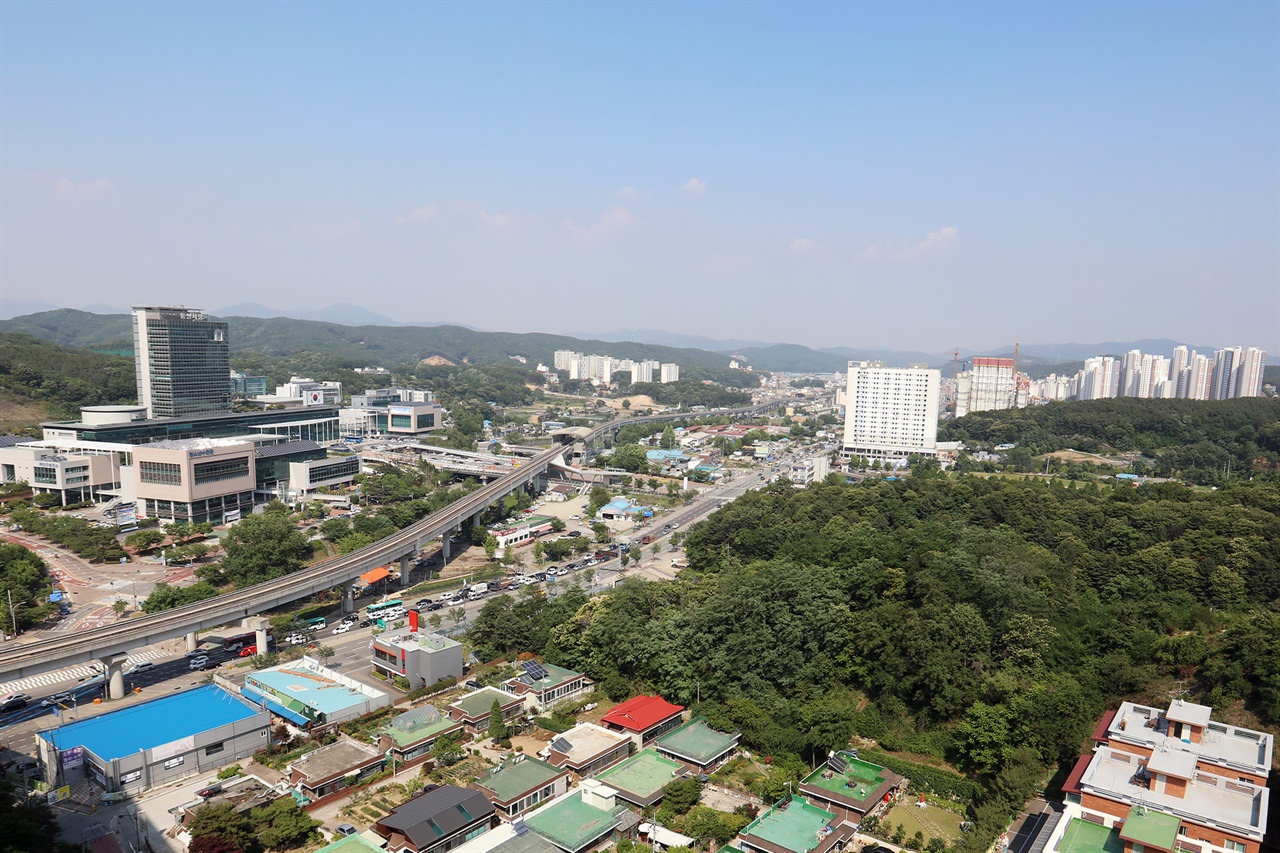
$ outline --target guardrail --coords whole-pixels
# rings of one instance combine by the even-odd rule
[[[571,450],[571,445],[558,445],[535,456],[525,464],[433,514],[385,538],[349,554],[338,556],[282,577],[166,611],[72,635],[0,649],[0,674],[42,672],[64,664],[85,662],[117,654],[145,645],[262,612],[320,589],[339,585],[374,567],[387,563],[417,549],[422,542],[449,531],[466,517],[487,508],[494,501],[545,472],[547,466]],[[684,413],[644,416],[606,423],[593,430],[585,439],[591,442],[606,432],[630,424],[695,417],[747,414],[765,410],[777,404],[768,404],[691,414]]]

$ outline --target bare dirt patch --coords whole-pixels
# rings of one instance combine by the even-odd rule
[[[9,430],[27,427],[46,421],[52,420],[50,409],[47,405],[22,400],[8,393],[0,393],[0,425],[0,429]]]
[[[448,359],[441,356],[431,356],[420,361],[420,364],[431,366],[456,366],[456,363]]]
[[[1087,462],[1123,467],[1129,465],[1131,461],[1073,450],[1061,450],[1045,454],[1048,456],[1061,459],[1068,462]]]
[[[629,397],[606,400],[604,401],[606,406],[611,409],[620,410],[624,408],[623,403],[624,400],[630,401],[631,408],[654,408],[660,405],[647,395],[634,395]]]

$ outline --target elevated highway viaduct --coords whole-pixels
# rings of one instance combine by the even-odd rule
[[[31,643],[10,642],[0,649],[0,677],[15,679],[94,660],[103,664],[108,676],[110,698],[120,698],[124,690],[122,667],[130,650],[186,634],[189,648],[194,648],[196,632],[241,620],[258,631],[259,645],[265,645],[265,620],[251,620],[258,614],[337,586],[347,585],[344,607],[352,609],[351,584],[360,574],[400,559],[402,584],[408,577],[408,560],[439,535],[447,548],[451,532],[469,527],[487,507],[509,494],[546,478],[550,467],[563,467],[572,447],[561,444],[541,452],[507,474],[437,512],[377,542],[348,554],[334,557],[288,575],[177,608],[67,636],[41,638]],[[626,419],[597,427],[581,439],[590,442],[627,424],[686,418],[687,413]],[[709,416],[754,414],[777,404],[702,413]]]

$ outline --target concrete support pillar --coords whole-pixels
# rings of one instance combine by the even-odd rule
[[[355,583],[354,579],[343,584],[342,607],[342,612],[344,615],[356,612],[354,591]]]
[[[446,565],[451,556],[451,539],[452,531],[446,531],[442,536],[442,560]]]
[[[185,635],[186,647],[187,652],[195,651],[198,645],[198,641],[197,632],[193,631],[188,633]]]
[[[104,666],[104,678],[108,687],[107,695],[109,699],[122,699],[125,694],[125,685],[123,675],[123,667],[127,659],[127,655],[118,655],[98,660]]]
[[[400,567],[400,586],[403,588],[409,586],[409,574],[411,566],[412,554],[401,555],[399,563]]]
[[[270,646],[267,633],[270,625],[269,619],[262,617],[246,617],[242,622],[242,627],[246,630],[250,630],[255,632],[255,642],[258,654],[265,654],[270,650]]]

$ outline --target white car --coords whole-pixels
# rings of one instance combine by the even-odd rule
[[[569,517],[570,520],[578,521],[582,518],[580,515],[574,514]]]
[[[202,670],[210,664],[208,657],[196,657],[189,660],[189,670]]]
[[[291,645],[301,645],[309,643],[309,638],[301,634],[294,634],[287,637],[286,641]]]
[[[155,664],[150,661],[143,661],[139,662],[136,662],[123,672],[124,675],[134,675],[154,668]]]
[[[350,631],[353,623],[344,622],[340,624],[333,629],[332,634],[336,635],[340,634],[344,634]]]

